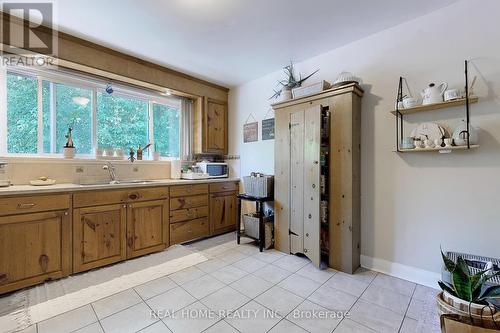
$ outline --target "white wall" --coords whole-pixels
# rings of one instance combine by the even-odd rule
[[[343,70],[351,71],[362,79],[362,86],[365,92],[362,102],[362,257],[365,265],[430,284],[441,267],[439,247],[488,256],[500,257],[500,19],[500,1],[493,0],[477,1],[465,0],[435,12],[360,40],[297,64],[297,70],[305,74],[317,69],[321,70],[310,83],[324,79],[333,82],[337,74]],[[470,74],[478,77],[474,92],[480,96],[480,103],[472,105],[472,124],[480,128],[480,150],[442,155],[436,153],[404,154],[394,153],[395,140],[394,117],[388,112],[393,108],[399,75],[406,77],[414,94],[430,82],[447,81],[451,87],[463,87],[463,59],[471,59]],[[259,141],[255,143],[242,143],[242,125],[251,111],[260,122],[269,107],[269,97],[282,73],[278,71],[235,88],[230,92],[230,154],[241,154],[241,171],[243,175],[253,171],[274,172],[274,141]],[[463,107],[410,116],[405,128],[413,128],[418,122],[436,121],[453,129],[464,116]],[[416,279],[419,269],[423,270],[423,276]]]

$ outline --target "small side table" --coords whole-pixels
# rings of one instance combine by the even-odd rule
[[[238,202],[237,208],[238,210],[237,229],[237,244],[240,244],[240,237],[247,237],[258,241],[259,247],[260,252],[262,252],[264,247],[265,241],[264,216],[264,203],[274,201],[274,198],[270,197],[264,198],[260,198],[244,195],[246,194],[237,194]],[[247,201],[251,201],[255,202],[255,206],[256,210],[259,216],[259,239],[248,235],[241,231],[241,200]]]

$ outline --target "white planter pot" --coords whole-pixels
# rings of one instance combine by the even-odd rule
[[[161,153],[159,152],[154,152],[153,155],[153,160],[155,161],[159,161],[161,157]]]
[[[293,99],[292,98],[292,93],[291,89],[285,88],[283,88],[281,94],[280,93],[281,101],[285,101]]]
[[[67,147],[63,148],[63,154],[64,158],[69,159],[73,159],[75,156],[75,148],[65,148]]]

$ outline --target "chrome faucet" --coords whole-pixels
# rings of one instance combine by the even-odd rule
[[[113,164],[110,162],[106,162],[106,165],[102,166],[103,170],[107,170],[109,172],[110,180],[109,184],[118,184],[119,182],[116,178],[115,168]]]

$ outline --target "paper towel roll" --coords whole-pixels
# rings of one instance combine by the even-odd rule
[[[181,161],[179,160],[172,160],[171,163],[171,178],[174,179],[180,179],[181,177]]]

